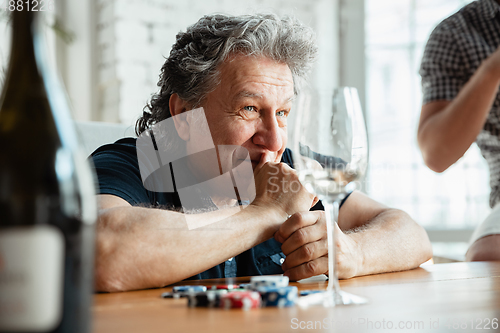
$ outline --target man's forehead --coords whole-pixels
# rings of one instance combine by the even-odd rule
[[[275,81],[283,81],[280,83],[284,85],[293,84],[292,74],[287,64],[262,56],[243,55],[239,54],[230,56],[224,62],[220,68],[222,79],[234,80],[238,79],[242,80],[246,79],[251,80],[253,79],[258,81],[264,79]],[[276,84],[280,82],[272,82]]]
[[[253,98],[264,98],[267,89],[277,89],[282,91],[286,96],[282,97],[288,101],[293,98],[293,79],[291,71],[287,65],[265,57],[239,55],[229,57],[220,68],[221,79],[220,84],[225,87],[226,93],[232,95],[232,99]]]
[[[265,97],[263,93],[256,91],[252,91],[244,89],[237,91],[233,97],[234,102],[235,101],[246,98],[253,99],[262,99]],[[295,94],[289,95],[287,94],[284,98],[284,102],[286,103],[293,102],[295,98]]]

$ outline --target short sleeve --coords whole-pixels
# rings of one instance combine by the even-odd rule
[[[464,73],[464,56],[452,30],[453,29],[445,20],[437,26],[431,34],[425,48],[419,72],[422,79],[422,84],[423,104],[433,101],[440,100],[453,100],[456,96],[463,85],[466,83],[467,79]]]
[[[133,206],[142,205],[151,205],[147,190],[144,187],[141,179],[140,172],[135,151],[135,146],[122,145],[118,143],[103,146],[91,155],[97,176],[99,188],[99,194],[108,194],[117,196],[125,200]]]

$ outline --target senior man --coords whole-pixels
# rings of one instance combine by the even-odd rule
[[[178,193],[159,193],[145,189],[139,168],[135,139],[126,138],[100,148],[92,155],[99,181],[100,192],[98,196],[100,207],[97,235],[96,288],[101,291],[120,291],[163,286],[190,278],[196,279],[283,273],[295,280],[326,273],[328,269],[325,219],[323,211],[309,211],[318,200],[302,186],[289,190],[291,183],[297,184],[297,175],[290,167],[290,151],[286,149],[287,137],[286,119],[292,108],[292,99],[308,73],[317,51],[313,32],[294,19],[267,15],[237,16],[209,15],[179,34],[170,54],[162,68],[159,83],[160,90],[151,100],[137,124],[136,133],[145,134],[156,124],[173,117],[177,136],[168,143],[189,153],[198,142],[199,134],[190,110],[202,108],[215,147],[240,146],[246,149],[252,166],[255,182],[255,198],[245,209],[212,195],[209,200],[215,209],[189,214],[190,221],[198,221],[203,227],[193,229],[186,225],[185,213],[177,211],[181,206]],[[339,278],[415,268],[432,256],[431,247],[426,232],[403,211],[388,208],[355,190],[342,204],[339,215],[337,252]],[[187,168],[194,173],[203,169],[203,165],[192,165]],[[272,183],[279,191],[269,191],[270,177],[276,177]]]

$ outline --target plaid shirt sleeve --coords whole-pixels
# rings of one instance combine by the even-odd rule
[[[422,79],[422,84],[423,104],[433,101],[440,100],[453,100],[463,85],[467,82],[468,78],[466,77],[464,59],[465,55],[462,52],[459,43],[452,32],[452,28],[448,26],[446,20],[434,29],[426,45],[423,56],[419,73]]]

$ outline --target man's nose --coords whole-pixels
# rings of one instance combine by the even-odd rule
[[[282,148],[283,140],[281,134],[282,130],[280,127],[276,117],[267,117],[263,119],[253,139],[253,143],[263,147],[270,151],[278,151]]]

